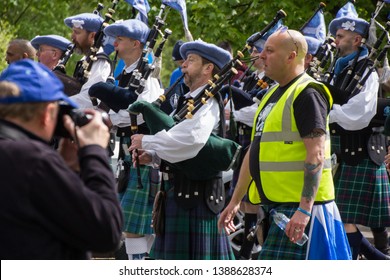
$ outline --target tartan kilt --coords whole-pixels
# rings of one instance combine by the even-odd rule
[[[157,236],[151,250],[150,255],[153,259],[162,259],[171,260],[175,259],[188,260],[223,260],[234,259],[234,255],[227,236],[224,232],[219,234],[217,224],[219,216],[214,214],[209,210],[204,202],[199,203],[199,206],[189,210],[186,210],[178,206],[174,198],[174,193],[173,188],[169,182],[164,182],[167,193],[165,220],[165,234],[161,236]]]
[[[306,256],[307,247],[308,241],[302,247],[290,241],[285,232],[278,227],[273,220],[271,216],[269,216],[269,224],[270,226],[265,240],[264,241],[262,248],[258,256],[258,260],[305,260]],[[264,205],[264,208],[267,213],[272,208],[273,208],[278,212],[284,213],[287,217],[291,218],[296,211],[296,207],[286,206],[279,206],[276,208]],[[305,229],[305,233],[308,234],[310,227],[311,219]]]
[[[346,165],[343,161],[339,166],[334,179],[335,189],[335,199],[341,215],[342,221],[346,223],[363,225],[369,227],[390,227],[390,193],[389,178],[384,164],[378,166],[369,159],[364,159],[361,163],[355,166]],[[332,148],[337,148],[337,138],[332,138],[333,142]]]
[[[124,220],[123,231],[126,232],[143,235],[153,233],[151,226],[153,204],[156,192],[159,188],[160,184],[159,179],[158,170],[152,168],[147,166],[140,166],[141,180],[143,188],[138,190],[137,169],[131,165],[129,182],[125,191],[119,194],[119,198]],[[126,155],[125,160],[129,162],[130,157]]]

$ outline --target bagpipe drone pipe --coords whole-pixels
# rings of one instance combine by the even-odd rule
[[[155,18],[155,20],[146,40],[145,46],[141,56],[136,67],[133,71],[127,86],[129,88],[138,89],[141,85],[141,89],[143,89],[143,84],[156,68],[158,62],[163,48],[168,36],[172,34],[172,30],[166,29],[165,28],[164,35],[161,30],[165,23],[167,12],[163,19],[163,15],[168,6],[161,4],[159,14]],[[149,65],[148,60],[149,55],[152,53],[158,38],[161,33],[162,39],[159,46],[154,53],[153,65]]]

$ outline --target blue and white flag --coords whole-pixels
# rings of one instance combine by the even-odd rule
[[[304,27],[301,28],[301,32],[303,35],[312,37],[319,40],[319,41],[323,43],[325,41],[326,37],[326,28],[324,15],[322,9],[321,9],[317,11],[317,12],[310,20],[310,21],[306,23]]]
[[[357,12],[353,3],[349,1],[337,12],[337,13],[335,18],[344,17],[342,16],[356,17],[357,19],[358,15]]]
[[[185,0],[163,0],[162,3],[163,4],[171,7],[179,12],[181,16],[183,24],[186,37],[187,40],[189,41],[193,41],[193,39],[188,27],[187,12],[186,4]]]
[[[114,44],[115,40],[115,37],[109,36],[105,34],[104,33],[104,37],[102,45],[103,47],[104,52],[108,55],[115,51]]]
[[[323,205],[315,205],[313,208],[312,213],[310,230],[308,235],[310,239],[309,239],[306,259],[313,260],[351,260],[351,252],[348,241],[338,209],[335,203],[331,202]]]
[[[135,9],[138,10],[139,14],[138,12],[137,19],[138,19],[142,21],[146,24],[148,25],[148,17],[147,15],[150,10],[150,8],[149,4],[147,0],[124,0],[128,3]]]

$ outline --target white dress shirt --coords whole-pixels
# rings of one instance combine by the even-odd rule
[[[94,107],[91,101],[89,94],[89,88],[93,85],[97,83],[102,81],[106,82],[107,79],[111,72],[111,65],[107,60],[103,59],[98,59],[97,61],[93,62],[90,73],[90,76],[87,81],[82,87],[79,93],[70,97],[74,101],[78,104],[81,109],[90,108]]]
[[[213,131],[217,130],[219,126],[220,116],[219,104],[215,98],[212,98],[197,111],[191,119],[186,119],[176,125],[167,131],[168,130],[163,130],[153,135],[145,135],[142,139],[142,148],[152,154],[155,162],[154,154],[157,154],[158,158],[165,160],[172,163],[178,162],[195,157],[204,146]],[[194,97],[205,87],[201,87],[194,91],[187,93],[186,96],[190,95]]]
[[[368,126],[370,122],[376,113],[377,104],[377,100],[379,85],[379,78],[377,73],[373,72],[369,77],[360,92],[355,96],[348,100],[348,101],[345,105],[334,104],[331,111],[330,110],[329,119],[330,123],[337,123],[343,128],[350,131],[359,130],[364,128]],[[364,77],[367,71],[367,69],[363,76]]]

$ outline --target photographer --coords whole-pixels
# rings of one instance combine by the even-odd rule
[[[67,103],[71,106],[76,107],[63,92],[63,85],[48,68],[39,63],[24,59],[10,65],[0,76],[0,218],[0,259],[89,259],[89,251],[104,252],[115,250],[121,239],[122,217],[115,191],[114,179],[105,148],[108,143],[109,133],[100,113],[93,110],[84,111],[92,117],[88,124],[81,127],[75,126],[70,116],[59,116],[59,101]],[[59,153],[51,148],[48,144],[54,133],[58,117],[74,140],[64,138],[60,143]]]

